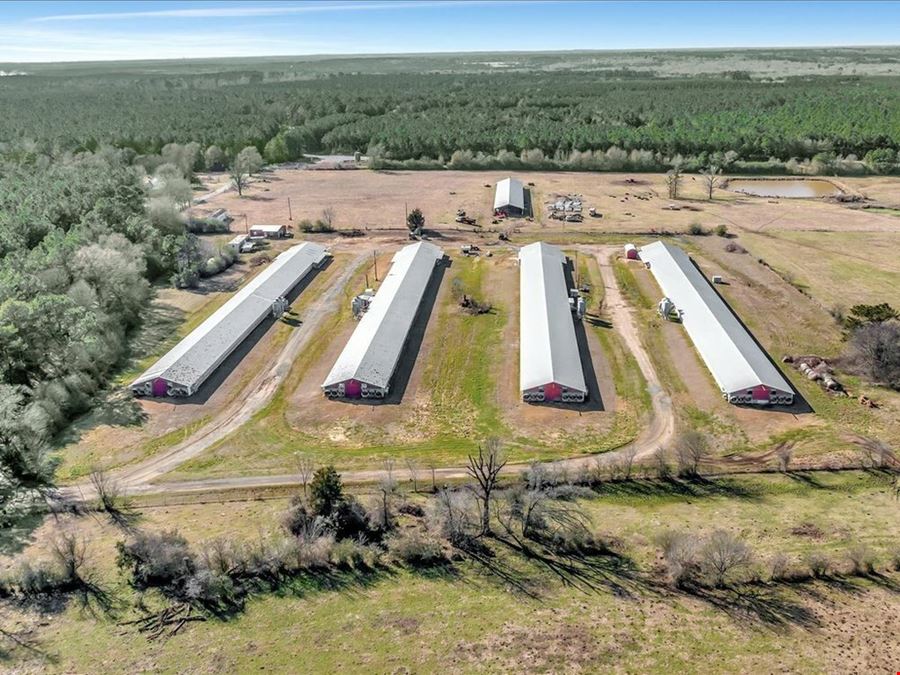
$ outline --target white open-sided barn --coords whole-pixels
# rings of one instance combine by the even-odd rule
[[[688,334],[726,399],[731,403],[762,405],[790,405],[793,401],[794,391],[777,368],[686,253],[680,248],[660,241],[640,248],[640,257],[646,263],[666,297],[673,303]]]
[[[588,395],[569,300],[569,295],[564,272],[566,257],[558,247],[541,242],[524,246],[519,252],[520,278],[520,384],[523,400],[533,402],[548,401],[583,402]]]
[[[328,398],[383,398],[388,395],[392,378],[437,262],[443,258],[443,251],[432,243],[420,242],[404,247],[393,256],[391,268],[323,384],[322,389]]]
[[[508,215],[522,215],[525,211],[525,200],[523,183],[519,180],[511,177],[499,181],[496,186],[494,204],[494,211],[504,213]]]
[[[201,385],[213,372],[249,335],[263,320],[279,307],[283,310],[286,306],[284,298],[311,270],[320,266],[329,255],[325,248],[317,244],[307,242],[293,247],[282,253],[264,270],[249,282],[220,308],[131,384],[130,388],[136,395],[153,396],[189,396],[195,394]]]

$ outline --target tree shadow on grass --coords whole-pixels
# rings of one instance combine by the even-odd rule
[[[715,478],[695,477],[688,479],[671,478],[661,479],[638,479],[604,482],[593,489],[601,496],[630,497],[680,497],[697,499],[721,497],[751,500],[761,500],[765,494],[765,489],[726,477]]]
[[[685,594],[699,599],[727,615],[738,623],[762,626],[774,629],[782,629],[794,626],[808,630],[820,628],[821,622],[812,610],[801,602],[790,597],[788,592],[776,587],[753,585],[736,588],[719,589],[692,588]]]

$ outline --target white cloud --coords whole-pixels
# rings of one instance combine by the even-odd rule
[[[281,39],[270,36],[261,37],[251,31],[243,32],[239,30],[221,31],[156,32],[133,34],[62,30],[4,29],[0,42],[0,62],[35,62],[89,60],[135,60],[261,56],[275,56],[334,52],[336,43],[294,36],[290,39]]]
[[[519,4],[526,0],[427,0],[421,1],[411,0],[407,2],[333,3],[318,3],[314,4],[270,6],[252,5],[232,7],[218,6],[156,10],[66,14],[51,15],[32,18],[32,22],[115,20],[138,18],[235,18],[276,16],[309,13],[334,12],[352,12],[460,6],[499,4]]]

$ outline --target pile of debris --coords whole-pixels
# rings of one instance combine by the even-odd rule
[[[841,383],[835,379],[831,366],[823,358],[813,355],[793,357],[791,356],[784,356],[781,362],[793,364],[795,368],[812,381],[818,381],[826,390],[841,396],[849,396]]]
[[[466,313],[473,315],[478,315],[491,313],[493,308],[491,304],[480,302],[474,298],[465,294],[462,297],[459,301],[460,308]]]
[[[554,202],[547,202],[549,218],[569,222],[582,222],[583,218],[582,213],[582,208],[583,199],[581,195],[570,194],[566,195],[554,195]]]

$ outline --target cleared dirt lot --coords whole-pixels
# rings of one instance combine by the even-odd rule
[[[900,219],[890,213],[852,208],[824,200],[758,198],[717,189],[714,202],[708,202],[699,176],[685,176],[679,201],[668,200],[664,176],[656,174],[630,174],[555,172],[517,172],[513,173],[528,184],[534,206],[534,224],[517,218],[512,223],[539,230],[544,237],[575,230],[583,232],[636,232],[685,231],[693,222],[711,228],[719,224],[759,231],[776,228],[782,230],[897,231]],[[404,228],[406,208],[421,207],[429,225],[454,225],[455,212],[461,207],[483,227],[490,228],[495,183],[511,173],[450,171],[432,172],[346,170],[342,171],[282,170],[263,176],[246,190],[243,199],[230,191],[209,200],[210,208],[226,207],[236,220],[234,227],[239,230],[245,215],[250,224],[269,223],[298,226],[302,219],[318,220],[325,208],[332,208],[336,228]],[[884,203],[898,203],[896,179],[841,179],[837,182],[852,193],[864,194]],[[582,224],[565,223],[547,218],[545,204],[557,195],[582,194],[586,219]],[[604,217],[595,219],[587,216],[588,207],[595,207]],[[288,197],[294,219],[289,221]],[[505,229],[507,222],[492,227]],[[674,203],[679,210],[666,209]]]

